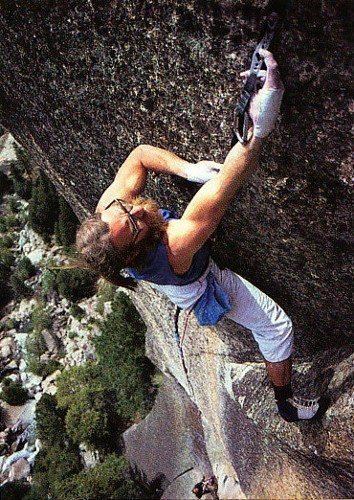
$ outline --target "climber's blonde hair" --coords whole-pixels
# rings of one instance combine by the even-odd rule
[[[125,278],[119,273],[123,268],[128,267],[140,268],[144,262],[147,251],[151,248],[156,241],[160,240],[162,232],[166,224],[158,210],[158,206],[154,200],[139,197],[132,200],[132,204],[142,206],[147,209],[149,217],[149,233],[144,239],[132,245],[128,244],[118,248],[113,242],[111,238],[110,227],[106,222],[102,221],[100,213],[96,213],[90,216],[82,223],[77,232],[76,239],[76,247],[79,256],[77,261],[79,267],[84,267],[97,273],[107,280],[116,285],[132,289],[136,288],[136,282],[131,278]]]

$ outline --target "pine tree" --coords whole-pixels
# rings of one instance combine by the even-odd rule
[[[55,224],[58,219],[58,213],[59,209],[57,193],[48,178],[41,172],[32,187],[32,195],[29,207],[29,222],[33,229],[40,234],[47,243],[49,243],[54,231]]]
[[[21,198],[28,200],[31,195],[31,191],[32,183],[30,175],[31,168],[30,164],[30,160],[27,152],[22,148],[18,144],[14,143],[14,148],[16,155],[16,160],[12,163],[11,168],[11,176],[13,183],[14,190],[18,195]]]
[[[57,244],[65,247],[69,247],[74,244],[76,236],[76,231],[78,224],[78,219],[73,211],[71,207],[61,195],[59,198],[59,218],[55,226],[55,237]]]

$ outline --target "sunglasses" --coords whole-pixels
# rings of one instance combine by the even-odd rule
[[[131,243],[134,244],[138,236],[141,231],[141,228],[139,228],[135,217],[130,213],[134,206],[130,204],[123,200],[116,198],[105,207],[105,211],[106,210],[111,207],[114,203],[117,203],[123,213],[127,214],[129,220],[131,224],[132,229],[133,239]]]

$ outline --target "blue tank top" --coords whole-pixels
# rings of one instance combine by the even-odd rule
[[[169,262],[166,246],[161,240],[148,254],[143,269],[126,268],[126,270],[130,276],[137,280],[142,280],[161,285],[178,285],[182,286],[192,283],[200,278],[204,273],[208,267],[210,254],[210,242],[205,243],[196,253],[193,258],[192,263],[188,271],[182,275],[176,275]],[[229,298],[227,294],[216,281],[211,271],[207,276],[207,286],[205,291],[193,307],[195,315],[201,325],[215,325],[231,308]],[[169,210],[163,209],[159,211],[166,221],[179,218]]]
[[[150,250],[146,258],[144,268],[139,271],[133,268],[128,268],[127,271],[132,277],[138,280],[143,280],[162,285],[184,285],[192,283],[201,277],[208,265],[210,253],[210,242],[203,245],[194,256],[190,267],[188,271],[182,275],[176,275],[169,262],[166,246],[161,240],[154,249]],[[160,212],[165,221],[177,219],[177,217],[169,210],[162,209]]]

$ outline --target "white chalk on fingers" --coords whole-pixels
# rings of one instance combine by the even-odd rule
[[[282,99],[284,92],[283,88],[275,89],[272,88],[268,89],[263,89],[260,94],[259,98],[257,115],[254,120],[254,136],[256,137],[263,138],[269,135],[274,128],[281,104]]]

